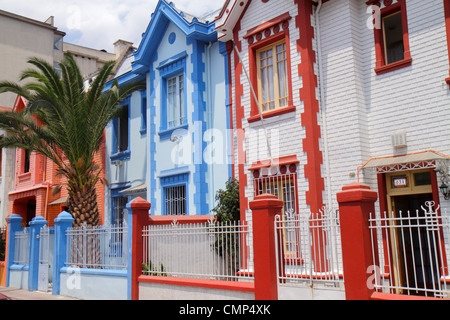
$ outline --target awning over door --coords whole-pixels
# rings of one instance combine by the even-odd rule
[[[146,192],[147,188],[147,185],[145,184],[138,184],[140,185],[133,186],[129,188],[125,189],[121,191],[119,191],[120,194],[124,194],[127,195],[141,193]]]
[[[431,150],[426,151],[413,153],[395,156],[379,157],[369,159],[365,164],[361,166],[361,169],[371,169],[376,170],[377,173],[398,171],[407,170],[427,168],[434,168],[438,166],[440,162],[446,162],[450,160],[450,157],[444,154],[437,151]]]

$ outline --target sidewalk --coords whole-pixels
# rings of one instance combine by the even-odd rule
[[[14,300],[80,300],[80,299],[69,297],[58,295],[53,295],[50,293],[41,292],[37,291],[31,291],[25,290],[9,287],[0,286],[0,293],[5,295]]]

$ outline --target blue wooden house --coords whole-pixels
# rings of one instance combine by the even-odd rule
[[[225,45],[217,40],[213,17],[196,18],[179,10],[171,3],[160,0],[143,35],[139,47],[125,59],[118,69],[115,78],[120,85],[133,81],[145,81],[147,90],[135,92],[121,103],[125,106],[123,115],[113,121],[106,129],[106,176],[110,183],[106,191],[105,210],[105,222],[120,223],[126,203],[135,197],[140,196],[150,202],[152,215],[201,215],[210,214],[214,204],[216,191],[224,186],[231,173],[229,139],[229,114],[227,110],[226,55]]]

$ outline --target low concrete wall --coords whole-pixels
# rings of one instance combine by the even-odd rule
[[[345,300],[345,291],[339,288],[324,288],[300,286],[278,286],[278,299],[281,300]]]
[[[66,296],[89,300],[127,300],[127,270],[107,270],[80,268],[63,267],[61,270],[60,294]]]
[[[254,288],[254,284],[249,282],[235,282],[207,280],[163,277],[141,276],[139,279],[139,299],[142,300],[255,300]]]
[[[29,266],[27,265],[22,265],[14,264],[10,266],[10,273],[9,286],[12,287],[27,290],[28,288],[28,274]]]

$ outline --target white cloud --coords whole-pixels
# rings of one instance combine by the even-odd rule
[[[133,42],[135,46],[139,45],[142,33],[145,31],[158,0],[81,0],[77,1],[71,0],[0,0],[0,9],[44,22],[50,16],[55,16],[55,26],[66,33],[65,41],[98,49],[105,49],[113,53],[113,44],[116,40],[121,39]],[[176,7],[193,15],[200,16],[222,6],[225,0],[175,0],[174,3]]]

